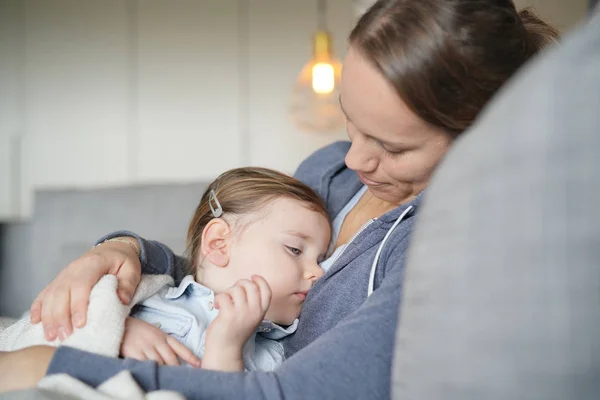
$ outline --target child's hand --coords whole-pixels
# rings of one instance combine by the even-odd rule
[[[245,343],[261,323],[270,304],[271,298],[271,290],[265,279],[259,276],[253,276],[251,280],[240,280],[235,285],[224,292],[215,295],[215,307],[219,310],[219,314],[207,329],[204,355],[202,363],[203,368],[227,371],[238,371],[243,370],[242,355],[242,349]]]
[[[194,354],[191,350],[174,338],[166,334],[156,327],[142,320],[131,317],[127,317],[124,335],[120,351],[122,357],[138,359],[139,360],[153,360],[162,365],[179,365],[178,356],[183,360],[195,367],[201,367],[201,362]]]

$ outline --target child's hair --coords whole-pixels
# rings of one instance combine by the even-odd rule
[[[269,169],[257,167],[244,167],[230,170],[222,174],[211,183],[205,191],[190,223],[187,236],[187,254],[189,258],[190,273],[195,274],[199,268],[198,259],[203,230],[214,217],[209,203],[211,191],[214,192],[224,215],[242,216],[258,211],[272,201],[281,198],[287,198],[299,201],[311,210],[319,213],[329,220],[324,202],[312,189],[300,181],[288,175]],[[216,207],[213,199],[212,206]]]

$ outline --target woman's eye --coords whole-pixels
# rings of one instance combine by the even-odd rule
[[[296,256],[300,256],[302,253],[303,252],[299,249],[291,246],[286,246],[286,247],[292,254]]]
[[[384,143],[377,139],[374,139],[378,146],[384,150],[389,153],[393,153],[392,152]]]
[[[404,153],[406,151],[402,150],[392,150],[386,149],[387,152],[393,155],[399,155]]]
[[[391,149],[387,147],[383,144],[381,144],[381,147],[388,153],[392,155],[399,155],[404,153],[406,151],[404,150]]]
[[[401,154],[405,152],[405,150],[390,149],[386,144],[377,139],[374,139],[375,141],[378,145],[379,146],[388,153],[393,155],[397,155]]]

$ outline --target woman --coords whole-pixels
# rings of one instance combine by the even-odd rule
[[[377,2],[359,21],[350,36],[350,47],[344,61],[340,102],[348,121],[347,130],[351,143],[336,143],[319,151],[303,162],[295,175],[316,190],[326,202],[329,215],[334,219],[334,253],[324,265],[326,272],[307,296],[297,333],[284,342],[288,359],[275,373],[227,373],[177,367],[160,367],[155,363],[103,358],[71,349],[32,348],[0,357],[0,366],[12,365],[7,378],[14,386],[32,385],[45,373],[66,372],[94,386],[123,369],[130,369],[144,389],[173,389],[188,397],[251,398],[389,398],[392,347],[401,293],[401,279],[408,242],[422,195],[433,172],[455,138],[467,129],[497,89],[540,48],[557,39],[557,32],[528,12],[517,13],[511,0],[393,0]],[[164,246],[130,234],[101,244],[65,269],[32,306],[33,319],[43,320],[48,338],[69,335],[72,322],[82,324],[90,288],[105,273],[115,273],[120,280],[120,297],[126,302],[143,273],[165,272],[180,278],[177,258]],[[141,251],[141,269],[136,252]],[[122,231],[109,237],[122,236]]]

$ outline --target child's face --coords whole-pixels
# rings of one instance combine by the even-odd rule
[[[311,288],[315,281],[324,274],[318,263],[325,257],[330,239],[330,228],[328,220],[321,214],[311,210],[298,201],[283,198],[272,201],[262,212],[262,216],[252,221],[238,233],[234,234],[229,263],[227,267],[232,277],[237,276],[237,279],[249,278],[253,275],[261,275],[269,284],[272,291],[271,304],[266,314],[266,319],[281,324],[291,324],[299,315],[307,293]]]

